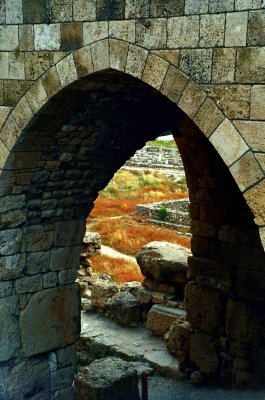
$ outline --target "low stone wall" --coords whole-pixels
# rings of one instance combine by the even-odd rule
[[[147,217],[150,222],[161,224],[168,225],[172,228],[184,233],[190,232],[190,226],[189,203],[189,199],[182,199],[180,200],[169,201],[152,203],[141,205],[137,205],[136,212],[139,215]]]
[[[146,146],[136,152],[134,156],[127,161],[125,165],[127,166],[142,167],[163,168],[172,169],[176,169],[184,171],[183,164],[179,152],[177,148],[168,148],[153,146]]]

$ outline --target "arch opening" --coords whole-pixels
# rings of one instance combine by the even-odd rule
[[[100,189],[105,187],[112,176],[137,149],[166,130],[172,130],[183,160],[190,194],[191,208],[192,255],[189,261],[189,282],[186,289],[187,320],[189,324],[187,344],[184,349],[176,342],[176,349],[181,367],[187,371],[199,370],[208,380],[242,384],[260,383],[264,372],[265,347],[262,328],[265,318],[263,307],[264,291],[264,254],[252,215],[223,161],[196,125],[172,102],[155,90],[138,80],[111,69],[82,79],[64,89],[50,100],[33,119],[16,143],[3,169],[1,190],[1,241],[3,302],[10,308],[3,329],[9,326],[8,336],[3,334],[4,350],[0,356],[5,384],[9,391],[10,372],[18,370],[17,376],[27,377],[28,369],[41,370],[38,390],[49,396],[62,389],[54,383],[63,368],[67,376],[64,388],[71,391],[73,372],[73,345],[78,337],[80,328],[80,307],[79,290],[75,282],[86,218]],[[239,361],[248,363],[248,369],[238,367]],[[64,353],[69,356],[66,363],[61,362]],[[258,290],[254,300],[252,290]],[[10,346],[10,336],[15,337]],[[195,351],[199,346],[201,353]]]

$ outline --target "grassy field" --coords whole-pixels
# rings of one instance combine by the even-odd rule
[[[100,232],[102,243],[115,249],[125,254],[135,256],[142,246],[152,241],[165,241],[178,244],[188,248],[190,247],[190,238],[179,234],[173,230],[152,225],[147,223],[144,218],[135,215],[135,209],[137,204],[141,204],[167,200],[186,198],[188,195],[185,180],[183,179],[176,184],[172,178],[166,178],[163,174],[158,171],[146,170],[142,172],[132,170],[122,169],[115,174],[115,175],[106,188],[101,192],[87,221],[89,231]],[[95,256],[92,261],[93,265],[93,269],[97,272],[103,272],[112,275],[117,282],[122,282],[135,280],[142,281],[142,276],[138,267],[134,264],[126,261],[114,259],[106,256]]]
[[[185,198],[188,196],[187,192],[185,179],[180,180],[177,185],[172,178],[165,178],[165,176],[158,171],[150,170],[146,170],[141,173],[137,170],[133,171],[125,169],[120,169],[115,175],[106,188],[100,192],[99,196],[95,203],[95,206],[90,215],[90,218],[97,218],[117,216],[128,215],[132,215],[134,212],[137,204],[142,204],[160,201]]]
[[[176,148],[176,144],[174,140],[153,140],[155,141],[151,141],[147,142],[147,145],[150,146],[162,147],[171,148]]]
[[[108,274],[112,276],[114,281],[121,283],[132,281],[142,282],[144,278],[142,274],[138,265],[132,262],[122,259],[117,259],[110,257],[106,255],[95,256],[91,257],[93,267],[93,271],[95,272]]]

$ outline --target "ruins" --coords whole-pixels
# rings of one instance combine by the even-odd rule
[[[75,283],[87,217],[100,190],[106,186],[115,172],[139,149],[148,141],[169,130],[173,133],[183,161],[189,189],[191,228],[191,255],[188,260],[189,281],[185,287],[186,323],[176,325],[172,334],[178,341],[176,355],[185,368],[203,376],[205,381],[219,384],[264,387],[265,367],[264,325],[265,321],[265,145],[264,0],[252,0],[70,0],[62,2],[53,0],[3,0],[0,5],[0,317],[0,400],[74,400],[73,382],[76,359],[74,346],[80,335],[80,287]]]

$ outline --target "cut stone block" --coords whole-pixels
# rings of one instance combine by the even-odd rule
[[[101,399],[116,400],[140,400],[137,383],[137,371],[131,365],[131,364],[118,358],[112,357],[107,358],[94,361],[90,366],[81,373],[76,376],[75,383],[76,400],[97,400]]]
[[[120,292],[112,297],[110,307],[112,317],[120,324],[126,326],[134,324],[138,324],[141,318],[141,304],[131,293],[127,292]]]
[[[119,291],[117,286],[115,284],[107,282],[102,282],[100,283],[94,284],[91,288],[91,298],[93,306],[96,308],[104,310],[110,303],[110,299]]]
[[[158,305],[154,305],[149,312],[147,317],[147,321],[146,328],[153,333],[163,337],[169,330],[171,326],[175,321],[180,320],[184,320],[186,315],[185,311],[177,308],[172,308],[164,306]]]
[[[79,332],[80,310],[79,285],[75,284],[72,285],[49,289],[38,292],[32,296],[26,308],[22,311],[20,324],[22,334],[21,338],[23,351],[26,357],[36,354],[45,352],[74,343],[76,340]]]

